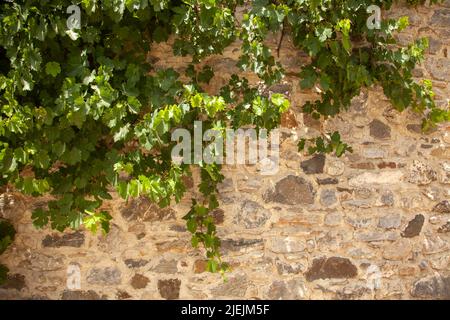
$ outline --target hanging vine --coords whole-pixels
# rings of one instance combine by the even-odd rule
[[[111,199],[109,186],[113,186],[124,199],[145,195],[163,207],[180,200],[185,192],[184,178],[191,175],[191,165],[172,163],[171,152],[174,145],[170,133],[177,127],[193,131],[194,120],[202,120],[204,129],[249,126],[271,130],[279,125],[282,113],[289,109],[289,101],[282,95],[263,96],[244,78],[234,74],[217,96],[207,95],[201,88],[213,78],[214,66],[199,66],[210,55],[219,55],[236,40],[240,40],[241,50],[238,65],[241,70],[254,72],[267,86],[282,81],[284,68],[264,41],[272,34],[280,34],[279,51],[284,38],[290,37],[296,48],[307,53],[311,59],[298,75],[301,87],[306,90],[315,87],[320,88],[320,98],[305,104],[301,111],[321,120],[331,117],[346,109],[363,88],[379,85],[397,110],[411,109],[422,115],[424,130],[450,118],[449,111],[434,104],[431,81],[415,82],[412,70],[423,60],[427,39],[419,39],[405,48],[398,46],[394,35],[408,27],[408,18],[382,20],[378,29],[367,28],[368,8],[372,4],[389,11],[394,1],[364,0],[288,0],[282,1],[256,0],[252,1],[236,0],[21,0],[1,3],[0,8],[0,161],[1,185],[9,184],[25,194],[38,196],[49,193],[55,197],[45,209],[37,209],[31,214],[36,227],[50,226],[58,231],[83,226],[94,231],[100,228],[108,232],[111,215],[99,209],[104,201]],[[217,186],[223,179],[220,165],[197,162],[201,172],[200,198],[193,200],[192,209],[184,216],[194,246],[203,245],[209,259],[208,270],[224,272],[228,267],[220,258],[220,242],[211,212],[218,207]],[[145,57],[153,44],[173,39],[173,54],[192,57],[192,61],[185,71],[191,81],[181,82],[181,75],[172,69],[155,70]],[[307,147],[310,152],[335,152],[338,157],[352,148],[340,140],[340,133],[333,133],[328,140],[323,137],[300,141],[299,149]],[[80,9],[80,20],[72,17],[73,28],[68,28],[68,7],[75,5]],[[245,12],[241,21],[236,18],[236,9],[244,5]],[[419,5],[425,1],[409,1],[409,5]]]

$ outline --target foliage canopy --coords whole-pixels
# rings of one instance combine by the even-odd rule
[[[172,163],[170,152],[175,143],[170,140],[171,131],[179,126],[193,131],[193,121],[201,119],[205,129],[252,125],[258,128],[272,129],[278,126],[282,114],[289,106],[287,99],[281,95],[264,96],[243,77],[234,74],[217,96],[203,93],[202,85],[210,81],[214,73],[213,66],[199,64],[210,55],[223,53],[224,49],[237,40],[241,40],[240,69],[255,73],[268,86],[282,81],[284,68],[264,42],[273,33],[290,36],[296,48],[309,54],[311,62],[303,67],[298,79],[302,88],[320,87],[320,99],[305,104],[302,111],[316,118],[332,117],[347,108],[363,87],[380,86],[397,110],[411,108],[424,116],[423,129],[449,119],[449,111],[436,107],[430,81],[415,82],[411,71],[422,59],[427,46],[427,39],[419,39],[405,47],[398,47],[394,35],[407,27],[409,19],[383,20],[379,29],[369,29],[367,7],[374,4],[388,11],[394,1],[364,0],[250,0],[21,0],[0,4],[0,10],[0,183],[13,185],[23,193],[35,196],[49,193],[55,196],[46,209],[36,209],[31,216],[36,227],[50,226],[61,231],[83,225],[94,231],[101,227],[107,233],[111,216],[100,209],[103,201],[111,198],[112,186],[124,199],[145,195],[163,207],[181,199],[185,191],[184,177],[191,175],[191,166]],[[201,173],[201,198],[193,200],[192,208],[185,216],[194,247],[202,243],[209,259],[208,270],[223,271],[228,267],[220,259],[220,245],[211,213],[218,205],[217,186],[223,179],[219,165],[199,163]],[[174,69],[155,70],[145,57],[154,43],[168,41],[171,36],[173,54],[192,57],[192,63],[185,68],[190,82],[183,83]],[[349,149],[336,132],[328,142],[325,137],[299,143],[300,150],[310,143],[309,152],[334,152],[339,156]],[[81,7],[81,29],[67,29],[67,7],[74,4]],[[245,12],[241,21],[236,18],[236,9],[244,5]],[[409,0],[411,6],[423,1]]]

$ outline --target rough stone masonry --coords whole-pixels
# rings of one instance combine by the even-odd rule
[[[296,51],[286,39],[279,57],[288,73],[283,84],[272,87],[269,91],[288,93],[292,102],[291,110],[283,117],[280,169],[276,176],[260,176],[257,166],[228,166],[225,170],[226,179],[220,188],[220,207],[214,214],[223,243],[224,259],[233,265],[225,283],[219,275],[205,272],[204,252],[192,248],[182,218],[191,203],[189,193],[180,204],[161,210],[144,198],[125,203],[116,196],[104,206],[115,217],[109,235],[94,235],[84,230],[66,232],[62,234],[48,230],[36,230],[31,224],[30,213],[34,208],[45,205],[46,199],[30,199],[14,193],[8,196],[15,203],[4,207],[1,215],[12,220],[18,232],[15,242],[0,258],[11,271],[8,281],[0,289],[0,299],[209,299],[217,298],[252,299],[450,299],[450,124],[444,125],[428,134],[420,133],[420,116],[411,112],[397,113],[378,88],[363,92],[355,99],[348,111],[322,124],[300,113],[300,106],[306,101],[315,97],[314,93],[302,91],[295,75],[308,56]],[[415,70],[417,78],[432,78],[438,103],[445,106],[450,92],[450,60],[448,56],[450,45],[450,0],[439,6],[411,8],[396,7],[388,14],[395,17],[408,14],[412,26],[398,37],[403,44],[421,36],[430,36],[430,47],[425,62]],[[297,152],[297,139],[339,129],[344,140],[352,145],[354,152],[341,158],[330,156],[308,156]],[[216,75],[207,90],[212,93],[216,92],[236,70],[237,44],[227,49],[224,56],[209,58],[207,62],[214,67]],[[172,66],[182,73],[188,59],[168,55],[171,46],[162,44],[152,50],[149,57],[157,69]],[[67,285],[68,265],[79,267],[80,287],[74,289]],[[198,182],[195,176],[190,186]]]

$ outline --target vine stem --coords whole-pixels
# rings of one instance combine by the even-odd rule
[[[279,58],[280,56],[281,46],[285,35],[286,23],[284,19],[283,24],[280,37],[278,42],[277,49],[277,57]]]

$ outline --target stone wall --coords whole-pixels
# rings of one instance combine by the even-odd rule
[[[225,170],[226,179],[220,188],[221,208],[214,213],[223,243],[224,259],[233,265],[225,283],[219,275],[205,272],[204,254],[199,250],[193,249],[181,218],[189,209],[190,194],[180,203],[162,211],[143,198],[126,203],[116,197],[105,205],[115,218],[109,235],[95,235],[83,230],[61,234],[46,230],[35,230],[29,217],[32,209],[45,203],[45,199],[30,199],[14,193],[2,196],[2,215],[12,220],[18,232],[15,242],[0,258],[12,271],[6,284],[0,287],[0,298],[69,299],[209,299],[213,298],[276,299],[383,299],[450,298],[450,125],[442,126],[426,136],[420,132],[420,116],[409,112],[397,113],[378,88],[364,92],[354,100],[348,111],[325,123],[319,123],[300,113],[300,106],[315,94],[301,90],[295,75],[308,57],[293,49],[286,36],[280,58],[287,70],[286,82],[270,89],[275,92],[288,92],[292,101],[292,108],[283,120],[280,170],[276,176],[262,176],[256,166],[227,166]],[[446,105],[449,92],[450,0],[434,8],[421,7],[417,9],[395,8],[390,15],[409,15],[412,26],[400,36],[401,41],[409,41],[421,36],[430,36],[431,46],[425,62],[416,71],[417,76],[433,79],[437,101]],[[297,152],[298,137],[311,136],[336,129],[341,132],[344,140],[352,145],[354,152],[339,159],[332,156],[308,156]],[[208,90],[213,93],[226,82],[230,74],[237,71],[235,65],[239,53],[236,45],[227,49],[223,57],[211,57],[208,62],[213,65],[217,74]],[[160,45],[148,55],[157,69],[172,66],[182,73],[186,59],[168,56],[170,46]],[[81,270],[81,290],[68,290],[66,280],[75,267]]]

